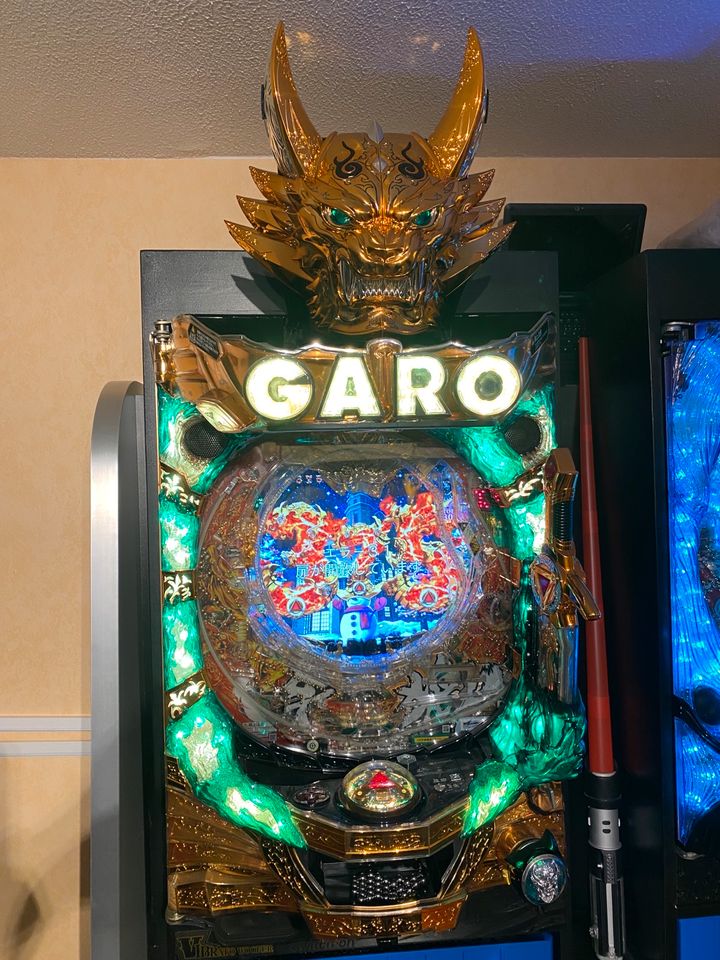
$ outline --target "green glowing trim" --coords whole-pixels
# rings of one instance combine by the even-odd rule
[[[511,485],[531,467],[537,466],[545,460],[555,445],[554,409],[552,385],[548,384],[530,395],[521,398],[508,419],[496,424],[463,428],[440,429],[433,432],[473,466],[492,486],[500,488]],[[499,544],[519,559],[524,560],[540,552],[545,538],[545,502],[543,492],[538,492],[532,497],[520,499],[502,511],[503,541]],[[530,459],[523,460],[506,442],[501,425],[522,416],[532,416],[541,427],[542,440]]]
[[[165,690],[171,689],[204,667],[200,640],[197,608],[195,600],[187,600],[171,604],[166,601],[162,613],[162,626],[165,673]]]
[[[585,722],[581,704],[562,705],[544,691],[519,684],[520,690],[491,730],[490,737],[493,749],[498,759],[489,760],[477,767],[470,789],[470,801],[463,825],[463,834],[467,835],[494,819],[515,802],[525,790],[549,781],[569,779],[577,776],[583,766]]]
[[[503,711],[490,728],[489,735],[494,758],[478,766],[470,790],[470,801],[463,825],[463,834],[467,835],[494,819],[516,801],[525,790],[549,781],[572,778],[581,771],[584,752],[585,718],[581,701],[571,704],[560,703],[551,693],[528,683],[524,673],[514,685],[510,698]],[[529,574],[529,561],[525,560],[521,583],[514,605],[515,635],[518,639],[518,648],[524,661],[528,635],[533,619],[533,605]]]
[[[561,705],[545,692],[532,688],[522,676],[515,685],[506,707],[489,732],[494,757],[478,767],[470,792],[470,803],[462,831],[467,835],[495,818],[532,785],[576,775],[582,760],[583,715],[581,705]],[[206,694],[179,719],[169,723],[166,738],[167,752],[176,758],[196,796],[232,823],[301,848],[306,845],[283,798],[271,788],[253,782],[239,766],[232,747],[233,724],[213,694]],[[195,406],[158,389],[158,431],[160,460],[184,475],[195,493],[205,494],[233,454],[256,438],[240,436],[201,472],[185,456],[178,440],[183,422],[198,415]],[[493,486],[506,486],[514,481],[529,467],[506,443],[498,425],[434,431],[482,473]],[[172,688],[203,668],[196,602],[182,601],[163,608],[163,631],[166,686]],[[192,570],[197,560],[199,521],[196,515],[161,495],[159,509],[163,571]],[[502,511],[509,547],[516,557],[527,560],[537,553],[543,538],[544,496],[540,494]],[[544,422],[543,442],[532,458],[539,463],[555,446],[550,385],[519,402],[512,415],[530,414]],[[519,653],[524,657],[533,609],[526,561],[521,589],[516,600],[515,611]]]
[[[246,446],[255,438],[251,434],[233,435],[224,450],[204,467],[195,460],[189,459],[180,441],[183,425],[187,422],[201,416],[194,404],[169,394],[158,386],[158,449],[160,461],[183,475],[194,493],[206,494],[219,474],[236,452]]]
[[[516,558],[523,560],[533,557],[539,553],[545,540],[545,495],[539,492],[535,497],[513,504],[503,512],[508,524],[508,540],[507,547]]]
[[[197,545],[200,523],[198,516],[184,509],[161,494],[159,498],[159,518],[161,542],[161,562],[163,571],[178,571],[194,569],[197,561]]]
[[[252,781],[239,766],[233,750],[233,724],[213,694],[206,694],[188,709],[180,719],[169,724],[166,737],[168,753],[175,758],[197,797],[217,811],[222,817],[240,827],[257,831],[268,837],[302,848],[307,845],[293,821],[290,810],[282,797],[271,789]]]
[[[197,415],[196,407],[191,403],[179,397],[174,397],[158,386],[158,447],[160,460],[172,466],[176,466],[176,461],[181,460],[183,456],[179,440],[178,426],[184,421],[188,420]]]
[[[489,760],[476,768],[475,775],[470,787],[469,805],[463,825],[463,834],[468,835],[494,819],[518,798],[523,788],[519,772],[508,765],[496,760]]]
[[[497,425],[488,426],[462,427],[434,431],[439,438],[454,448],[456,452],[472,465],[490,484],[496,487],[502,487],[510,484],[525,471],[521,457],[510,448]]]
[[[462,831],[466,836],[493,820],[516,801],[525,790],[548,781],[575,777],[581,769],[584,750],[585,719],[582,703],[562,704],[548,692],[531,684],[524,673],[515,683],[506,706],[488,731],[494,758],[478,766],[470,790],[470,800]],[[493,485],[499,487],[511,485],[531,466],[541,463],[555,446],[552,385],[548,385],[520,400],[510,417],[533,415],[542,427],[542,441],[530,464],[509,447],[498,424],[436,432]],[[544,541],[545,498],[542,492],[531,498],[521,500],[499,512],[505,531],[505,546],[519,559],[523,560],[523,575],[514,608],[516,645],[523,661],[534,619],[533,604],[529,581],[529,562],[540,550]]]
[[[537,450],[532,453],[532,464],[544,461],[556,444],[553,414],[554,405],[552,384],[548,384],[530,395],[521,398],[509,416],[503,420],[493,424],[463,428],[438,429],[432,432],[449,445],[466,460],[494,487],[502,487],[512,484],[531,466],[507,444],[501,427],[521,416],[531,416],[537,420],[542,429],[542,440]]]
[[[289,808],[282,797],[272,789],[255,783],[241,770],[232,748],[233,724],[215,697],[207,693],[179,719],[169,723],[166,732],[166,751],[177,759],[196,796],[223,817],[239,826],[259,832],[297,847],[305,847],[304,841],[292,820]],[[199,415],[193,405],[158,388],[158,439],[160,460],[184,476],[195,493],[204,495],[234,453],[255,438],[248,436],[234,437],[221,454],[198,473],[197,465],[187,459],[179,442],[182,423]],[[194,599],[164,604],[162,614],[165,686],[170,690],[203,668],[203,660],[197,607]],[[162,570],[167,571],[191,570],[196,566],[200,523],[196,514],[161,493],[159,497],[159,517]]]

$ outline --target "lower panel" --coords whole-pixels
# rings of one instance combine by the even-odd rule
[[[373,960],[427,960],[553,960],[554,950],[553,938],[548,934],[540,938],[503,943],[449,947],[430,947],[418,950],[391,951],[373,954]],[[274,953],[274,944],[257,945],[251,948],[245,947],[229,948],[225,946],[211,944],[206,933],[183,938],[178,944],[182,944],[176,955],[184,960],[199,960],[209,958],[222,958],[269,956]],[[342,954],[342,960],[358,960],[367,954],[347,954]],[[707,950],[704,955],[710,959],[716,955]]]
[[[701,958],[705,960],[715,960],[720,957],[720,916],[683,919],[678,921],[678,960],[697,960]]]

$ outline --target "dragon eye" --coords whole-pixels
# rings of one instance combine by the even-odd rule
[[[326,214],[326,218],[331,224],[344,227],[350,225],[353,221],[353,217],[344,211],[337,208],[327,208]]]
[[[417,226],[422,227],[427,227],[434,223],[438,214],[438,207],[422,211],[412,218],[412,223]]]

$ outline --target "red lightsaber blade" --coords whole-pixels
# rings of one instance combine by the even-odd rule
[[[619,809],[620,801],[619,780],[614,761],[604,619],[602,614],[598,620],[589,620],[585,623],[587,658],[588,771],[586,793],[589,815],[591,930],[595,954],[601,960],[621,960],[625,951],[624,895],[622,874]],[[604,614],[598,524],[590,385],[589,345],[587,337],[579,339],[579,390],[582,521],[584,565],[588,585],[600,609]]]

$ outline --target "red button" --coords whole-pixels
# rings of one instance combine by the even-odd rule
[[[385,773],[379,770],[373,774],[367,785],[369,789],[375,790],[377,789],[397,787],[399,785]]]

